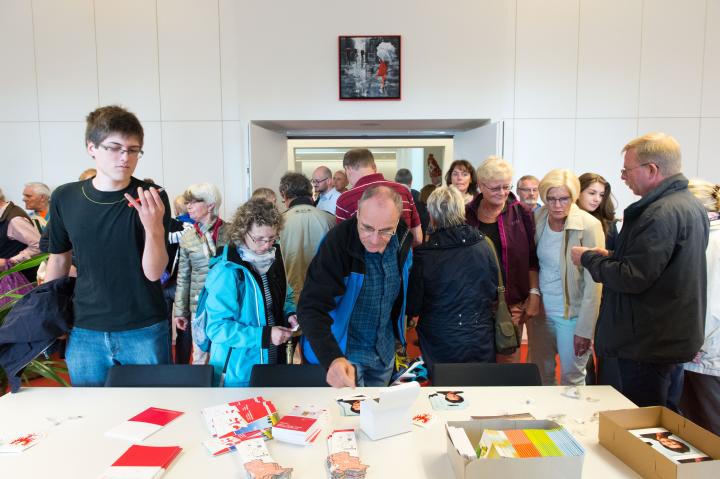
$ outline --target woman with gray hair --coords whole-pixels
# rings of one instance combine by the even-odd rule
[[[173,311],[173,321],[177,329],[176,350],[176,364],[188,363],[192,349],[192,364],[203,364],[207,362],[207,355],[197,347],[192,348],[191,331],[188,327],[195,314],[198,296],[204,285],[209,268],[209,259],[229,240],[228,227],[218,215],[222,197],[216,186],[209,183],[201,183],[190,186],[183,195],[190,218],[195,221],[193,227],[185,231],[180,239],[178,265],[177,281]]]
[[[605,248],[605,234],[600,221],[576,205],[580,190],[580,181],[570,170],[556,169],[549,172],[540,182],[539,193],[544,205],[535,213],[537,254],[540,266],[539,278],[544,310],[544,314],[538,315],[528,326],[530,361],[538,365],[544,385],[556,385],[555,372],[556,367],[555,356],[559,354],[561,370],[561,385],[584,385],[587,365],[599,309],[602,288],[600,284],[594,282],[589,272],[581,266],[575,266],[571,260],[571,249],[576,246]]]
[[[465,224],[465,203],[462,193],[453,186],[437,188],[429,197],[427,204],[430,219],[429,240],[415,249],[408,291],[408,316],[420,315],[417,330],[423,357],[432,378],[432,368],[435,363],[495,362],[495,345],[493,304],[496,299],[498,272],[490,245],[478,230]],[[455,278],[466,278],[460,282]]]
[[[522,326],[538,313],[540,305],[540,292],[538,288],[538,265],[534,239],[535,227],[530,206],[520,201],[512,192],[513,167],[501,157],[489,156],[477,169],[478,185],[480,192],[475,199],[466,205],[466,220],[469,225],[476,228],[493,241],[500,263],[505,286],[505,299],[517,330],[517,338],[522,337]],[[511,354],[497,354],[497,362],[520,362],[520,349]]]
[[[253,364],[283,364],[287,362],[286,348],[280,347],[289,340],[298,324],[292,287],[287,283],[283,261],[279,246],[276,241],[284,224],[284,218],[270,201],[260,198],[254,198],[242,205],[237,211],[230,226],[230,241],[213,260],[206,282],[207,299],[206,304],[207,319],[206,332],[211,342],[209,363],[214,367],[216,382],[229,387],[248,387]]]

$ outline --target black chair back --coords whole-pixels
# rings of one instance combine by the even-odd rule
[[[433,366],[432,382],[434,386],[541,386],[542,384],[538,366],[532,363],[438,363]]]
[[[213,366],[206,365],[164,364],[166,365],[116,365],[110,368],[105,383],[105,387],[211,387],[213,379]]]
[[[326,371],[322,366],[309,364],[295,365],[277,364],[277,365],[255,364],[252,369],[250,379],[250,387],[329,387],[326,381]]]

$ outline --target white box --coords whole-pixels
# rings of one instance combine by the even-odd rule
[[[388,388],[380,393],[378,401],[370,399],[361,402],[360,421],[360,426],[364,433],[372,440],[376,440],[411,431],[412,427],[412,407],[420,391],[419,382],[410,382]]]

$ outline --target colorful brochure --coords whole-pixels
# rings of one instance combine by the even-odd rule
[[[184,413],[182,412],[154,407],[150,407],[130,419],[106,432],[105,436],[123,439],[134,442],[140,442],[161,429],[166,425]]]

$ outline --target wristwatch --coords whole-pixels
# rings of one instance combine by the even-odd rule
[[[538,296],[542,296],[540,290],[537,288],[530,288],[529,291],[530,294],[533,294]]]

